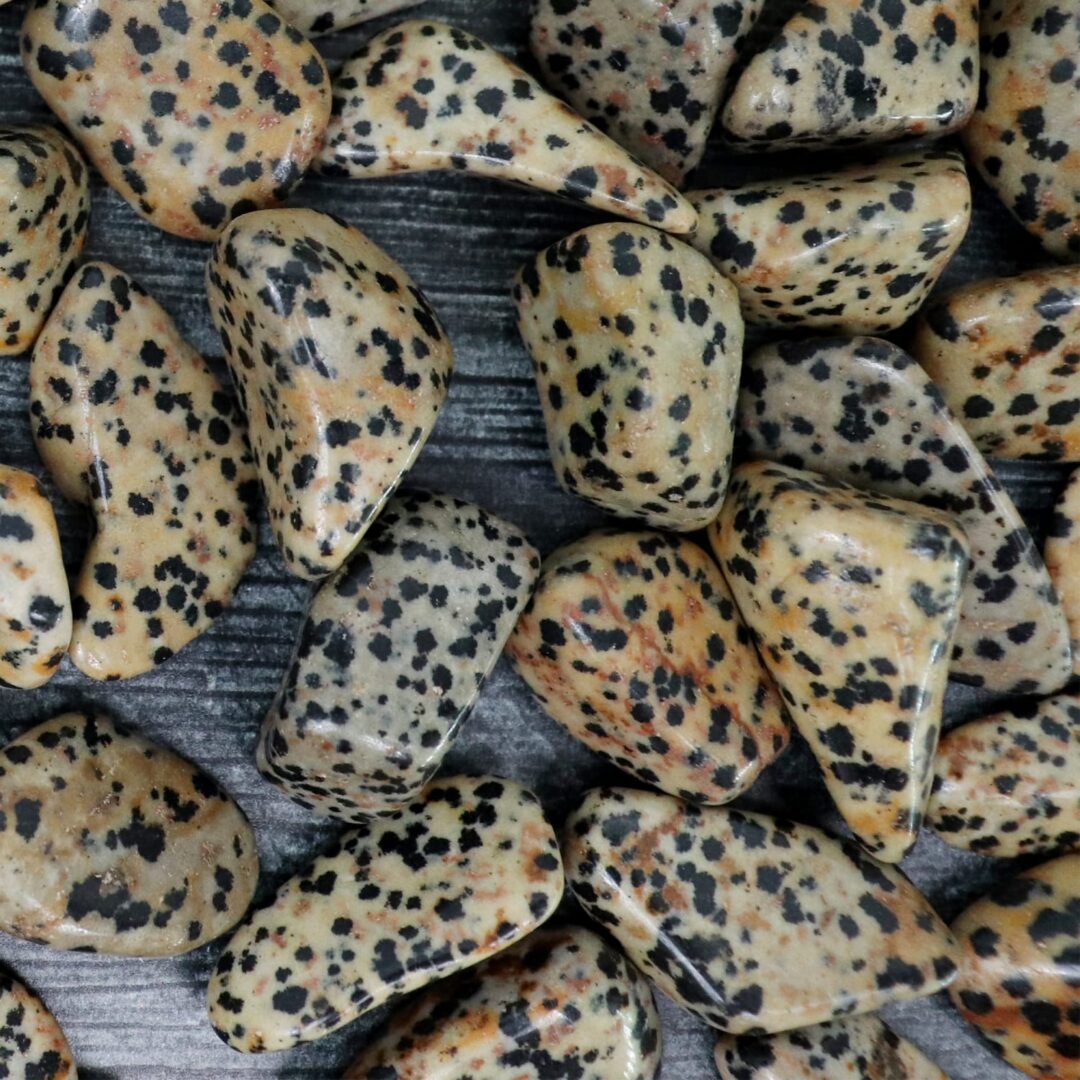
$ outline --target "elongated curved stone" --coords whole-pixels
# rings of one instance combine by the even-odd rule
[[[89,222],[90,206],[88,172],[79,154],[58,131],[45,127],[4,127],[0,129],[0,356],[21,353],[33,344],[52,307],[62,291],[85,244]]]
[[[1080,461],[1080,270],[1080,266],[1030,271],[1016,277],[979,282],[962,288],[934,301],[920,317],[911,352],[939,387],[946,401],[971,435],[977,447],[989,456],[1050,461]]]
[[[534,585],[540,557],[521,531],[478,507],[446,496],[415,492],[392,499],[350,562],[317,591],[304,623],[293,663],[263,725],[257,751],[259,769],[298,803],[328,816],[362,821],[367,814],[391,810],[417,796],[455,740]]]
[[[92,507],[97,527],[73,591],[72,661],[94,679],[130,678],[154,667],[206,630],[225,609],[254,551],[256,481],[242,418],[206,363],[180,335],[166,312],[130,276],[100,261],[82,266],[67,288],[36,344],[30,370],[31,420],[37,451],[65,497]]]
[[[335,80],[333,115],[317,166],[325,174],[372,178],[407,171],[455,170],[527,185],[676,233],[690,233],[697,220],[692,207],[669,185],[541,87],[536,80],[476,36],[437,21],[405,21],[370,40],[344,67]]]
[[[779,697],[762,667],[721,573],[706,553],[690,540],[660,533],[607,531],[595,533],[557,550],[545,561],[537,591],[509,641],[508,654],[546,712],[577,738],[622,769],[667,792],[692,802],[723,803],[739,795],[787,745],[789,735]]]
[[[0,464],[0,680],[9,685],[31,690],[51,679],[68,648],[72,631],[71,604],[54,513],[48,499],[33,474]]]
[[[7,972],[0,973],[0,1074],[13,1080],[76,1080],[76,1065],[68,1042],[58,1022],[39,997]]]
[[[395,1013],[385,1034],[367,1047],[346,1071],[345,1080],[508,1080],[542,1080],[561,1076],[578,1080],[653,1080],[660,1063],[661,1024],[647,982],[625,958],[591,932],[577,927],[541,929],[524,941],[468,973],[435,988]]]
[[[613,513],[677,531],[702,529],[715,515],[723,499],[730,468],[744,329],[736,291],[704,258],[687,245],[639,225],[606,224],[582,230],[542,252],[519,272],[514,288],[519,330],[532,359],[556,476],[564,488]]]
[[[740,428],[749,454],[821,472],[856,486],[946,511],[956,518],[970,541],[971,559],[951,663],[951,674],[988,689],[1029,694],[1051,694],[1067,681],[1072,663],[1068,629],[1056,594],[1033,541],[1016,508],[963,429],[943,403],[940,392],[910,356],[886,341],[870,338],[785,342],[764,347],[748,358],[739,408]]]
[[[1071,637],[1074,674],[1080,674],[1080,469],[1072,474],[1056,505],[1044,547],[1044,556],[1047,569],[1059,597],[1068,625]]]
[[[415,5],[422,0],[271,0],[271,6],[293,26],[310,37],[315,37],[350,27]]]
[[[0,750],[0,930],[54,947],[129,956],[169,956],[196,948],[234,926],[248,907],[258,876],[258,857],[253,833],[241,810],[210,776],[178,755],[99,715],[67,713],[38,725]]]
[[[1004,882],[966,910],[952,925],[964,948],[959,973],[949,992],[960,1014],[975,1026],[1009,1063],[1032,1077],[1054,1080],[1075,1080],[1080,1074],[1080,981],[1077,964],[1080,947],[1080,853],[1050,862]]]
[[[283,201],[298,183],[321,144],[330,111],[330,81],[320,56],[299,32],[278,18],[263,0],[230,0],[212,5],[173,0],[133,7],[125,0],[33,0],[25,18],[20,39],[23,62],[34,85],[77,140],[104,178],[140,215],[167,232],[194,239],[212,240],[232,217]]]
[[[949,845],[988,855],[1011,857],[1080,846],[1080,695],[1069,694],[1038,702],[1027,703],[956,728],[943,737],[939,747],[934,792],[927,814],[927,821]]]
[[[325,577],[343,564],[425,444],[445,399],[454,353],[433,309],[405,271],[366,236],[340,220],[305,208],[250,214],[233,224],[213,247],[207,273],[209,304],[245,412],[275,538],[291,572],[307,578]]]
[[[965,236],[970,218],[970,189],[962,159],[955,152],[930,150],[891,157],[822,174],[688,193],[688,197],[701,216],[692,241],[737,288],[746,322],[768,326],[835,327],[850,333],[884,332],[902,325],[921,305]]]
[[[254,1052],[281,1049],[322,1037],[388,1001],[477,963],[517,942],[553,914],[563,892],[563,874],[557,843],[534,795],[510,780],[456,777],[429,786],[421,798],[391,818],[375,821],[343,835],[337,845],[284,884],[268,905],[253,911],[220,957],[209,987],[210,1020],[220,1037],[236,1050]]]
[[[724,808],[696,808],[670,797],[628,789],[600,789],[590,792],[565,824],[563,848],[568,884],[578,900],[664,993],[711,1025],[731,1034],[759,1034],[806,1026],[844,1015],[875,1011],[887,1003],[932,994],[950,982],[956,972],[956,942],[929,905],[899,872],[864,855],[854,844],[835,840],[816,828]]]

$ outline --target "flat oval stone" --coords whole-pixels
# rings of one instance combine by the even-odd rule
[[[606,530],[560,548],[545,560],[536,594],[519,621],[508,645],[508,655],[547,713],[581,741],[620,768],[669,793],[694,802],[723,803],[739,795],[787,745],[789,734],[779,697],[764,670],[720,571],[700,546],[671,534]]]
[[[753,461],[736,469],[728,498],[709,534],[713,550],[769,670],[822,769],[831,797],[860,842],[882,861],[898,862],[916,841],[931,786],[951,649],[968,558],[968,544],[960,527],[945,514],[896,499],[863,493],[849,485],[779,464]]]
[[[257,750],[259,770],[297,802],[323,815],[361,821],[369,814],[390,810],[417,797],[457,737],[530,594],[539,570],[539,556],[519,529],[476,506],[447,496],[415,492],[393,498],[348,564],[318,589],[304,622],[294,660],[264,722]]]
[[[1080,949],[1080,853],[1049,862],[1004,882],[966,910],[952,925],[964,948],[959,973],[949,992],[955,1006],[1010,1064],[1032,1077],[1054,1080],[1075,1080],[1080,1074],[1080,979],[1076,966]]]
[[[207,272],[209,304],[248,422],[273,532],[290,571],[311,580],[331,574],[344,563],[425,444],[446,396],[454,353],[432,307],[403,269],[367,237],[344,222],[307,208],[251,213],[232,225],[213,248]]]
[[[577,899],[663,992],[716,1028],[732,1034],[764,1034],[876,1010],[887,1003],[932,994],[950,982],[956,971],[957,943],[927,902],[899,872],[866,856],[852,843],[835,840],[816,828],[726,808],[696,808],[668,796],[627,789],[600,789],[590,792],[565,825],[562,844],[568,883]]]
[[[939,745],[933,798],[928,809],[927,822],[949,845],[986,855],[1013,857],[1080,845],[1080,694],[1067,694],[1039,702],[1031,702],[963,725],[946,734]]]
[[[951,663],[951,675],[988,689],[1019,694],[1049,694],[1069,679],[1072,661],[1066,620],[1033,540],[1010,498],[941,398],[940,392],[911,357],[890,343],[875,338],[825,339],[767,345],[748,358],[739,408],[740,431],[747,454],[821,472],[859,487],[949,512],[959,523],[969,539],[971,559]]]
[[[0,356],[19,354],[32,346],[51,309],[61,293],[85,244],[89,225],[90,205],[88,171],[78,152],[59,132],[47,127],[0,127],[0,233],[5,239],[0,260]]]
[[[271,6],[291,25],[310,37],[316,37],[337,31],[416,5],[421,0],[314,0],[272,0]]]
[[[991,457],[1055,461],[1080,461],[1080,266],[1029,271],[1017,277],[978,282],[933,301],[918,322],[911,351],[936,384],[981,451]]]
[[[175,0],[133,8],[126,0],[87,0],[71,6],[64,0],[36,0],[28,9],[20,38],[23,62],[33,83],[106,180],[142,216],[164,231],[192,239],[212,240],[234,216],[283,201],[298,183],[321,144],[330,112],[330,83],[324,64],[315,49],[261,0],[230,0],[212,5]]]
[[[1074,472],[1057,502],[1044,547],[1045,563],[1068,623],[1072,645],[1074,674],[1080,674],[1080,470]]]
[[[36,726],[0,750],[0,930],[57,948],[132,956],[169,956],[188,952],[230,929],[242,917],[254,892],[259,866],[253,831],[239,808],[208,774],[169,750],[100,715],[66,713]]]
[[[34,475],[10,466],[0,465],[0,656],[0,680],[8,685],[26,689],[37,688],[53,676],[68,648],[72,631],[71,604],[55,518],[48,499]]]
[[[13,1080],[77,1080],[75,1061],[66,1038],[58,1022],[39,997],[7,972],[0,973],[0,1074]]]
[[[510,780],[455,777],[431,785],[418,800],[391,818],[376,820],[342,835],[337,845],[283,885],[269,904],[252,912],[220,957],[209,987],[210,1021],[221,1038],[237,1051],[252,1052],[282,1049],[321,1038],[388,1001],[480,962],[519,941],[554,913],[563,892],[563,874],[557,843],[534,795]]]
[[[345,1080],[508,1080],[541,1080],[564,1077],[579,1080],[653,1080],[660,1065],[661,1025],[647,981],[623,956],[591,932],[577,927],[543,929],[467,974],[441,984],[392,1015],[387,1032],[367,1047],[346,1071]]]
[[[611,512],[679,532],[703,528],[715,515],[723,499],[730,467],[744,332],[736,291],[705,259],[687,245],[639,225],[606,224],[584,229],[542,252],[519,272],[514,287],[519,331],[531,355],[556,475],[564,488]]]
[[[258,490],[242,417],[202,357],[181,336],[169,316],[132,278],[104,262],[83,265],[67,287],[36,345],[30,369],[30,417],[37,451],[65,497],[92,507],[97,527],[73,591],[72,661],[94,679],[129,678],[153,668],[210,627],[227,605],[255,549],[254,501]]]
[[[902,325],[921,305],[965,236],[970,218],[970,189],[962,159],[955,152],[932,150],[887,157],[873,164],[852,166],[821,174],[688,193],[688,197],[701,216],[692,241],[738,289],[744,316],[749,323],[780,327],[834,327],[849,333],[886,332]]]
[[[461,29],[430,21],[410,20],[397,25],[371,39],[344,67],[334,82],[334,113],[317,166],[324,174],[368,178],[413,171],[455,170],[530,186],[674,233],[689,233],[697,222],[693,208],[668,184],[540,86],[537,81],[482,40]]]

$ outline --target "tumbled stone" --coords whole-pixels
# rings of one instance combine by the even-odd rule
[[[20,38],[23,62],[33,83],[109,184],[142,216],[168,233],[199,240],[212,240],[232,217],[283,201],[299,182],[321,144],[330,111],[330,81],[320,56],[299,32],[279,18],[263,0],[227,0],[214,4],[193,4],[178,0],[133,6],[126,0],[34,0],[27,12]]]
[[[421,798],[391,818],[375,820],[343,835],[335,846],[286,883],[265,907],[254,910],[220,957],[209,987],[210,1020],[220,1037],[236,1050],[254,1052],[280,1049],[319,1039],[388,1001],[477,963],[514,944],[553,914],[563,892],[563,874],[557,843],[534,795],[510,780],[454,777],[429,786]]]
[[[1080,93],[1080,7],[1057,0],[986,0],[981,9],[981,87],[977,109],[962,135],[969,158],[1014,217],[1052,253],[1073,262],[1080,258],[1080,132],[1077,125],[1077,98]]]
[[[660,1023],[648,983],[623,956],[591,932],[577,927],[543,929],[468,974],[440,985],[394,1014],[384,1035],[368,1046],[346,1071],[345,1080],[509,1080],[546,1080],[566,1077],[575,1080],[653,1080],[660,1063]]]
[[[967,909],[952,925],[963,949],[959,973],[949,992],[960,1014],[975,1026],[1008,1062],[1032,1077],[1054,1080],[1076,1080],[1080,1075],[1080,977],[1076,964],[1080,949],[1080,853],[1049,862],[996,886],[990,893]]]
[[[259,875],[254,833],[240,809],[209,775],[171,751],[99,715],[68,713],[43,722],[0,750],[0,930],[57,948],[132,956],[166,956],[189,952],[229,929],[244,915]]]
[[[970,188],[961,157],[950,151],[929,150],[885,158],[872,164],[851,166],[826,173],[689,193],[688,197],[699,212],[699,227],[691,240],[737,288],[746,322],[768,326],[835,327],[850,333],[883,332],[899,327],[919,308],[965,236],[970,218]]]
[[[271,0],[271,6],[293,26],[310,37],[315,37],[350,27],[415,5],[422,0]]]
[[[971,560],[951,662],[951,675],[992,690],[1030,694],[1051,694],[1067,681],[1072,662],[1068,630],[1063,613],[1032,538],[1012,502],[963,429],[944,404],[939,391],[910,356],[886,341],[870,338],[783,342],[763,348],[748,358],[739,409],[740,429],[748,454],[820,472],[860,487],[946,511],[958,520],[970,543]]]
[[[789,742],[781,701],[762,666],[720,571],[706,553],[688,539],[661,533],[606,530],[558,549],[545,561],[536,594],[511,636],[507,653],[545,711],[581,741],[620,768],[669,793],[694,802],[723,803],[742,793]]]
[[[72,631],[71,604],[55,518],[47,497],[33,475],[10,466],[0,465],[0,682],[28,690],[42,685],[54,674],[68,648]]]
[[[322,814],[361,822],[367,814],[390,810],[416,797],[456,738],[535,583],[540,558],[519,529],[475,506],[447,496],[416,492],[392,499],[350,562],[318,589],[305,620],[292,665],[263,725],[257,751],[259,769],[295,801]]]
[[[1076,470],[1070,478],[1056,505],[1044,547],[1044,555],[1046,566],[1061,603],[1071,635],[1074,674],[1080,674],[1080,470]]]
[[[556,475],[563,487],[616,514],[679,532],[703,528],[719,511],[730,470],[744,331],[736,290],[699,253],[679,241],[638,225],[606,224],[584,229],[542,252],[519,272],[514,288],[519,330],[532,359]]]
[[[540,86],[535,79],[483,41],[464,30],[436,22],[412,20],[397,25],[370,40],[344,67],[334,82],[334,111],[317,167],[326,175],[376,177],[408,171],[454,170],[523,184],[676,233],[691,232],[697,220],[693,208],[668,184]]]
[[[291,572],[307,578],[325,577],[343,564],[423,448],[446,396],[453,363],[453,349],[431,306],[404,270],[366,236],[342,221],[306,208],[249,214],[231,226],[213,248],[207,272],[209,305],[245,412],[274,535]]]
[[[755,461],[737,468],[725,506],[709,533],[713,549],[765,662],[803,735],[820,764],[833,802],[862,844],[882,861],[898,862],[916,840],[930,792],[952,641],[958,618],[969,549],[962,531],[948,515],[901,500],[862,492],[846,484],[779,464]]]
[[[713,1026],[732,1034],[775,1032],[878,1009],[887,1003],[932,994],[950,982],[956,972],[956,942],[925,900],[899,872],[866,856],[852,843],[836,840],[814,827],[725,808],[698,808],[667,796],[627,789],[600,789],[589,793],[567,822],[562,843],[568,883],[574,895],[663,992]]]
[[[983,453],[989,456],[1050,461],[1080,461],[1080,266],[1029,271],[1019,276],[970,284],[931,303],[918,322],[911,350]]]
[[[946,734],[939,745],[934,791],[926,820],[949,845],[987,855],[1013,857],[1080,845],[1080,695],[1069,694],[1038,702],[1031,702],[963,725]]]
[[[0,355],[20,354],[33,344],[52,307],[62,291],[86,242],[90,210],[88,171],[79,154],[58,131],[45,127],[4,127],[0,129],[0,279]]]
[[[76,1080],[76,1066],[69,1044],[58,1022],[39,997],[7,972],[0,972],[0,1075],[16,1080]]]

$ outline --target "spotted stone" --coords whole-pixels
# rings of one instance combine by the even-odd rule
[[[0,972],[0,1075],[16,1080],[76,1080],[76,1066],[69,1044],[58,1022],[39,997],[7,972]]]
[[[344,67],[334,82],[333,116],[318,166],[325,175],[376,177],[408,171],[455,170],[527,185],[676,233],[691,232],[697,220],[693,208],[667,183],[542,88],[536,80],[484,42],[464,30],[431,21],[405,21],[370,40]]]
[[[257,488],[242,417],[203,359],[180,335],[166,312],[129,275],[101,262],[84,265],[71,281],[36,344],[30,370],[31,423],[38,452],[64,496],[92,507],[97,527],[73,590],[72,660],[80,670],[96,679],[128,678],[153,668],[206,630],[224,610],[256,547],[252,511]]]
[[[392,499],[350,562],[318,590],[304,623],[296,654],[277,698],[264,722],[258,748],[259,769],[301,805],[333,817],[362,821],[365,815],[390,810],[416,797],[455,740],[534,585],[540,557],[517,528],[473,505],[445,496],[417,492]]]
[[[931,150],[885,158],[873,164],[850,166],[822,174],[689,193],[688,197],[700,213],[699,226],[691,241],[737,286],[744,316],[749,323],[781,327],[835,327],[850,333],[884,332],[902,325],[921,305],[965,236],[970,218],[970,188],[961,158],[954,152]]]
[[[520,334],[531,355],[556,475],[564,488],[613,513],[677,531],[702,529],[715,515],[724,497],[730,466],[744,331],[736,291],[702,256],[683,243],[641,226],[606,224],[582,230],[542,252],[519,272],[514,288]]]
[[[869,338],[785,342],[765,347],[748,358],[739,409],[740,428],[747,453],[824,473],[859,487],[946,511],[958,520],[970,543],[971,561],[951,663],[951,675],[992,690],[1030,694],[1051,694],[1067,681],[1072,664],[1067,623],[1045,568],[1018,511],[963,429],[944,404],[939,391],[909,355],[885,341]]]
[[[291,572],[317,579],[332,573],[344,563],[425,444],[447,393],[454,355],[449,341],[430,304],[403,269],[362,233],[341,221],[307,208],[254,213],[233,224],[213,247],[207,273],[209,304],[245,412],[275,538]]]
[[[1080,471],[1076,471],[1070,478],[1056,505],[1044,549],[1045,564],[1058,594],[1068,624],[1072,645],[1074,674],[1080,674]]]
[[[421,0],[314,0],[272,0],[271,5],[290,24],[310,37],[315,37],[350,27],[415,5]]]

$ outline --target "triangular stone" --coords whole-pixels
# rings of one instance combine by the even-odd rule
[[[75,1080],[77,1074],[75,1061],[69,1044],[57,1020],[38,996],[7,972],[0,972],[0,1014],[4,1020],[0,1041],[0,1061],[12,1080]]]

